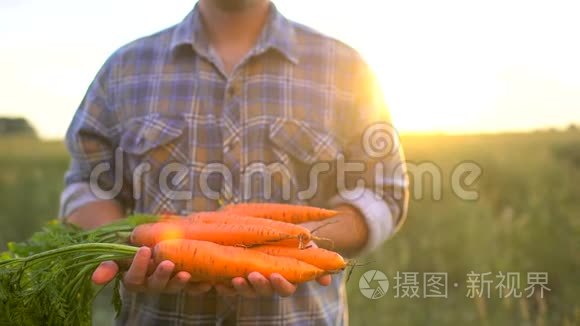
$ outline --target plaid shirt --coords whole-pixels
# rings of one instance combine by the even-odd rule
[[[404,219],[407,201],[405,170],[402,153],[392,129],[383,128],[383,139],[371,139],[373,126],[388,126],[389,116],[375,81],[366,64],[354,50],[339,42],[286,19],[271,4],[270,17],[256,45],[229,76],[225,73],[221,61],[211,48],[196,6],[180,24],[122,47],[111,56],[95,78],[75,115],[67,134],[67,145],[72,158],[61,200],[61,217],[86,203],[104,198],[114,198],[122,203],[129,212],[173,212],[185,214],[195,211],[218,209],[220,202],[255,201],[289,202],[325,206],[347,203],[358,207],[368,224],[369,236],[364,253],[377,247],[401,225]],[[124,293],[123,311],[117,323],[125,325],[177,325],[234,323],[240,325],[339,325],[348,323],[345,286],[342,275],[336,275],[331,286],[323,287],[314,282],[299,285],[296,294],[287,298],[273,297],[253,299],[219,297],[213,291],[202,296],[176,295],[152,295]],[[365,170],[341,175],[341,160],[365,165]],[[107,194],[96,191],[95,184],[114,191]],[[313,173],[316,164],[324,171]],[[350,191],[342,190],[342,182]]]

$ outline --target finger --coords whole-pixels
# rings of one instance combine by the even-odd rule
[[[322,276],[315,280],[319,283],[319,284],[323,286],[327,286],[331,284],[332,280],[332,276],[329,274],[327,274]]]
[[[95,270],[92,275],[92,281],[97,285],[103,285],[109,283],[115,277],[118,272],[119,268],[115,262],[111,261],[105,261],[100,264]]]
[[[238,294],[235,288],[232,286],[219,283],[215,285],[216,293],[217,291],[218,295],[225,296],[234,296],[237,294]]]
[[[212,289],[212,285],[208,283],[202,282],[204,283],[189,283],[187,284],[185,289],[188,294],[193,296],[202,294],[207,292]],[[233,290],[231,291],[235,294]]]
[[[164,291],[170,280],[175,266],[173,262],[167,260],[161,262],[157,267],[153,274],[149,276],[146,283],[147,285],[147,289],[154,292],[160,292]]]
[[[274,273],[270,276],[270,280],[272,284],[272,286],[275,292],[279,295],[283,297],[286,297],[292,295],[296,290],[296,286],[289,282],[283,277],[280,274]]]
[[[256,293],[260,296],[273,296],[274,292],[269,280],[261,274],[257,272],[253,272],[248,275],[248,280],[251,285]]]
[[[239,294],[245,297],[250,298],[255,298],[257,295],[255,291],[252,288],[246,279],[241,277],[237,277],[233,279],[232,280],[232,285],[237,292]]]
[[[147,247],[140,247],[133,259],[132,263],[124,277],[124,283],[128,289],[135,289],[145,285],[147,270],[151,256],[151,250]]]
[[[178,273],[175,276],[170,279],[166,286],[165,291],[165,292],[174,293],[178,292],[183,289],[187,286],[190,279],[191,279],[191,275],[188,273],[183,271]]]

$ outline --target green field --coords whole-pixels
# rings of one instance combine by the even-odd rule
[[[580,132],[535,132],[537,133],[470,136],[423,135],[402,137],[407,159],[415,164],[432,162],[443,172],[442,199],[434,199],[430,191],[424,191],[422,197],[411,201],[408,219],[402,231],[373,254],[359,260],[373,263],[356,269],[348,283],[351,325],[459,325],[463,324],[500,325],[579,325],[580,319]],[[25,239],[45,222],[56,215],[63,174],[69,163],[62,143],[17,139],[1,139],[0,145],[0,250],[6,242]],[[548,288],[542,299],[538,294],[526,299],[526,291],[522,298],[498,298],[497,272],[517,272],[521,274],[520,290],[526,287],[527,272],[545,272],[549,275]],[[475,162],[484,172],[471,189],[479,192],[479,200],[468,201],[458,198],[450,188],[450,175],[454,167],[465,161]],[[384,272],[390,280],[390,287],[384,297],[374,300],[368,299],[359,292],[359,278],[365,272],[372,269]],[[447,273],[448,298],[425,298],[423,294],[423,275],[431,272]],[[418,272],[419,298],[396,298],[395,277],[397,272]],[[491,272],[491,298],[468,298],[468,274],[472,271],[476,273]],[[110,320],[107,298],[101,298],[97,304],[95,317],[99,325]],[[426,177],[422,190],[431,188],[432,182]]]

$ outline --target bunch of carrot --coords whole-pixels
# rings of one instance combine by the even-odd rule
[[[347,264],[339,254],[328,250],[307,246],[310,241],[319,239],[299,223],[326,219],[334,216],[336,212],[313,207],[278,204],[230,204],[217,212],[200,212],[187,216],[133,216],[93,230],[83,231],[73,225],[56,222],[49,225],[25,242],[9,244],[8,251],[0,254],[0,324],[45,325],[90,325],[92,302],[96,293],[91,281],[91,273],[102,261],[131,259],[142,245],[151,246],[156,263],[169,259],[175,264],[176,270],[189,272],[195,280],[215,283],[227,281],[238,276],[246,277],[250,272],[259,272],[266,276],[277,272],[293,283],[307,282],[328,273],[333,273],[344,269]],[[119,290],[113,292],[113,302],[116,310],[120,310]],[[120,277],[116,277],[115,286],[117,290],[120,285]]]
[[[133,245],[153,247],[155,261],[171,260],[175,264],[177,270],[190,272],[194,280],[216,282],[227,280],[239,276],[245,277],[251,272],[256,271],[268,276],[273,273],[279,273],[291,282],[298,283],[309,281],[325,274],[339,271],[345,268],[346,262],[339,254],[322,248],[306,247],[311,240],[321,240],[312,234],[310,230],[296,223],[330,218],[336,214],[334,211],[312,207],[281,204],[265,204],[250,203],[225,206],[221,211],[195,213],[186,217],[174,216],[165,216],[159,222],[139,225],[133,231],[129,239]]]

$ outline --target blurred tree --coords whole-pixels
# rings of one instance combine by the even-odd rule
[[[23,136],[36,137],[36,132],[29,122],[23,118],[4,118],[0,117],[0,136],[13,136],[11,135]]]

